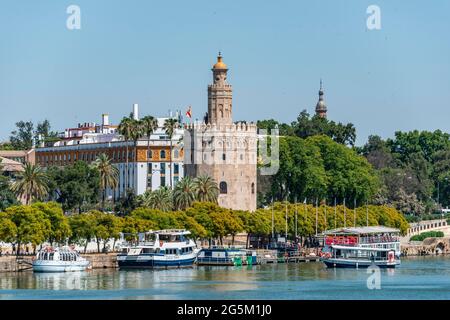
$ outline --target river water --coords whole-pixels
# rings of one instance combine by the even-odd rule
[[[46,273],[37,274],[32,272],[12,273],[0,273],[0,299],[218,299],[349,299],[450,299],[450,257],[417,257],[402,259],[402,265],[395,269],[380,270],[379,277],[375,274],[369,274],[365,269],[327,269],[322,263],[280,264],[271,264],[258,266],[228,267],[197,267],[185,269],[163,270],[158,271],[144,270],[123,271],[107,269],[75,273],[60,273],[56,274]]]

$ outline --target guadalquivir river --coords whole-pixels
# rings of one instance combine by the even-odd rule
[[[98,270],[76,273],[45,273],[37,274],[32,272],[12,273],[0,273],[0,299],[215,299],[219,300],[228,299],[450,299],[450,257],[427,257],[403,258],[401,266],[395,269],[380,270],[380,289],[368,289],[367,280],[371,275],[365,269],[328,269],[321,263],[281,264],[272,264],[250,267],[197,267],[186,269],[162,270],[158,271],[144,270],[121,271],[109,269]]]

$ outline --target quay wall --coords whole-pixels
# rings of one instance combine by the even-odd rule
[[[421,242],[417,242],[401,243],[401,249],[402,255],[407,256],[418,256],[433,255],[446,254],[450,254],[450,237],[443,237],[441,238],[428,238]]]
[[[34,256],[21,256],[18,260],[16,256],[2,256],[0,259],[0,272],[16,272],[20,271],[31,270],[31,264]],[[115,253],[109,253],[107,254],[83,254],[82,256],[89,260],[93,269],[110,268],[117,268],[117,257]]]

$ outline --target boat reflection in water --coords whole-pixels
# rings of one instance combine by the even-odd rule
[[[373,265],[383,268],[393,268],[400,264],[400,249],[399,230],[382,226],[373,226],[371,227],[364,227],[342,228],[327,231],[323,233],[325,244],[322,254],[321,261],[323,261],[328,268],[366,268]]]

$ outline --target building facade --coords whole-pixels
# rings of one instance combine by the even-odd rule
[[[228,69],[219,52],[216,64],[212,67],[213,83],[208,86],[208,110],[207,115],[202,123],[185,124],[185,137],[184,141],[185,155],[184,161],[185,165],[185,175],[195,177],[202,175],[208,175],[215,179],[219,186],[219,195],[218,202],[220,206],[238,210],[256,211],[257,145],[257,128],[255,123],[232,123],[232,87],[227,81]]]
[[[92,163],[103,152],[119,170],[119,182],[117,190],[108,190],[107,194],[110,198],[115,197],[116,199],[123,195],[126,189],[132,189],[138,196],[148,190],[155,190],[162,186],[171,186],[170,175],[172,170],[172,183],[173,187],[184,175],[183,159],[184,153],[180,141],[183,136],[183,129],[177,129],[172,139],[172,155],[170,151],[170,140],[165,133],[163,126],[166,118],[158,118],[158,128],[149,138],[145,137],[137,141],[124,141],[121,135],[117,134],[116,127],[109,124],[109,119],[105,127],[105,116],[103,115],[102,125],[91,124],[79,125],[78,130],[72,129],[65,130],[67,137],[49,147],[36,148],[36,163],[45,168],[53,166],[62,167],[74,164],[77,160]],[[128,170],[128,183],[125,181]],[[127,146],[128,148],[128,166],[127,163]]]

